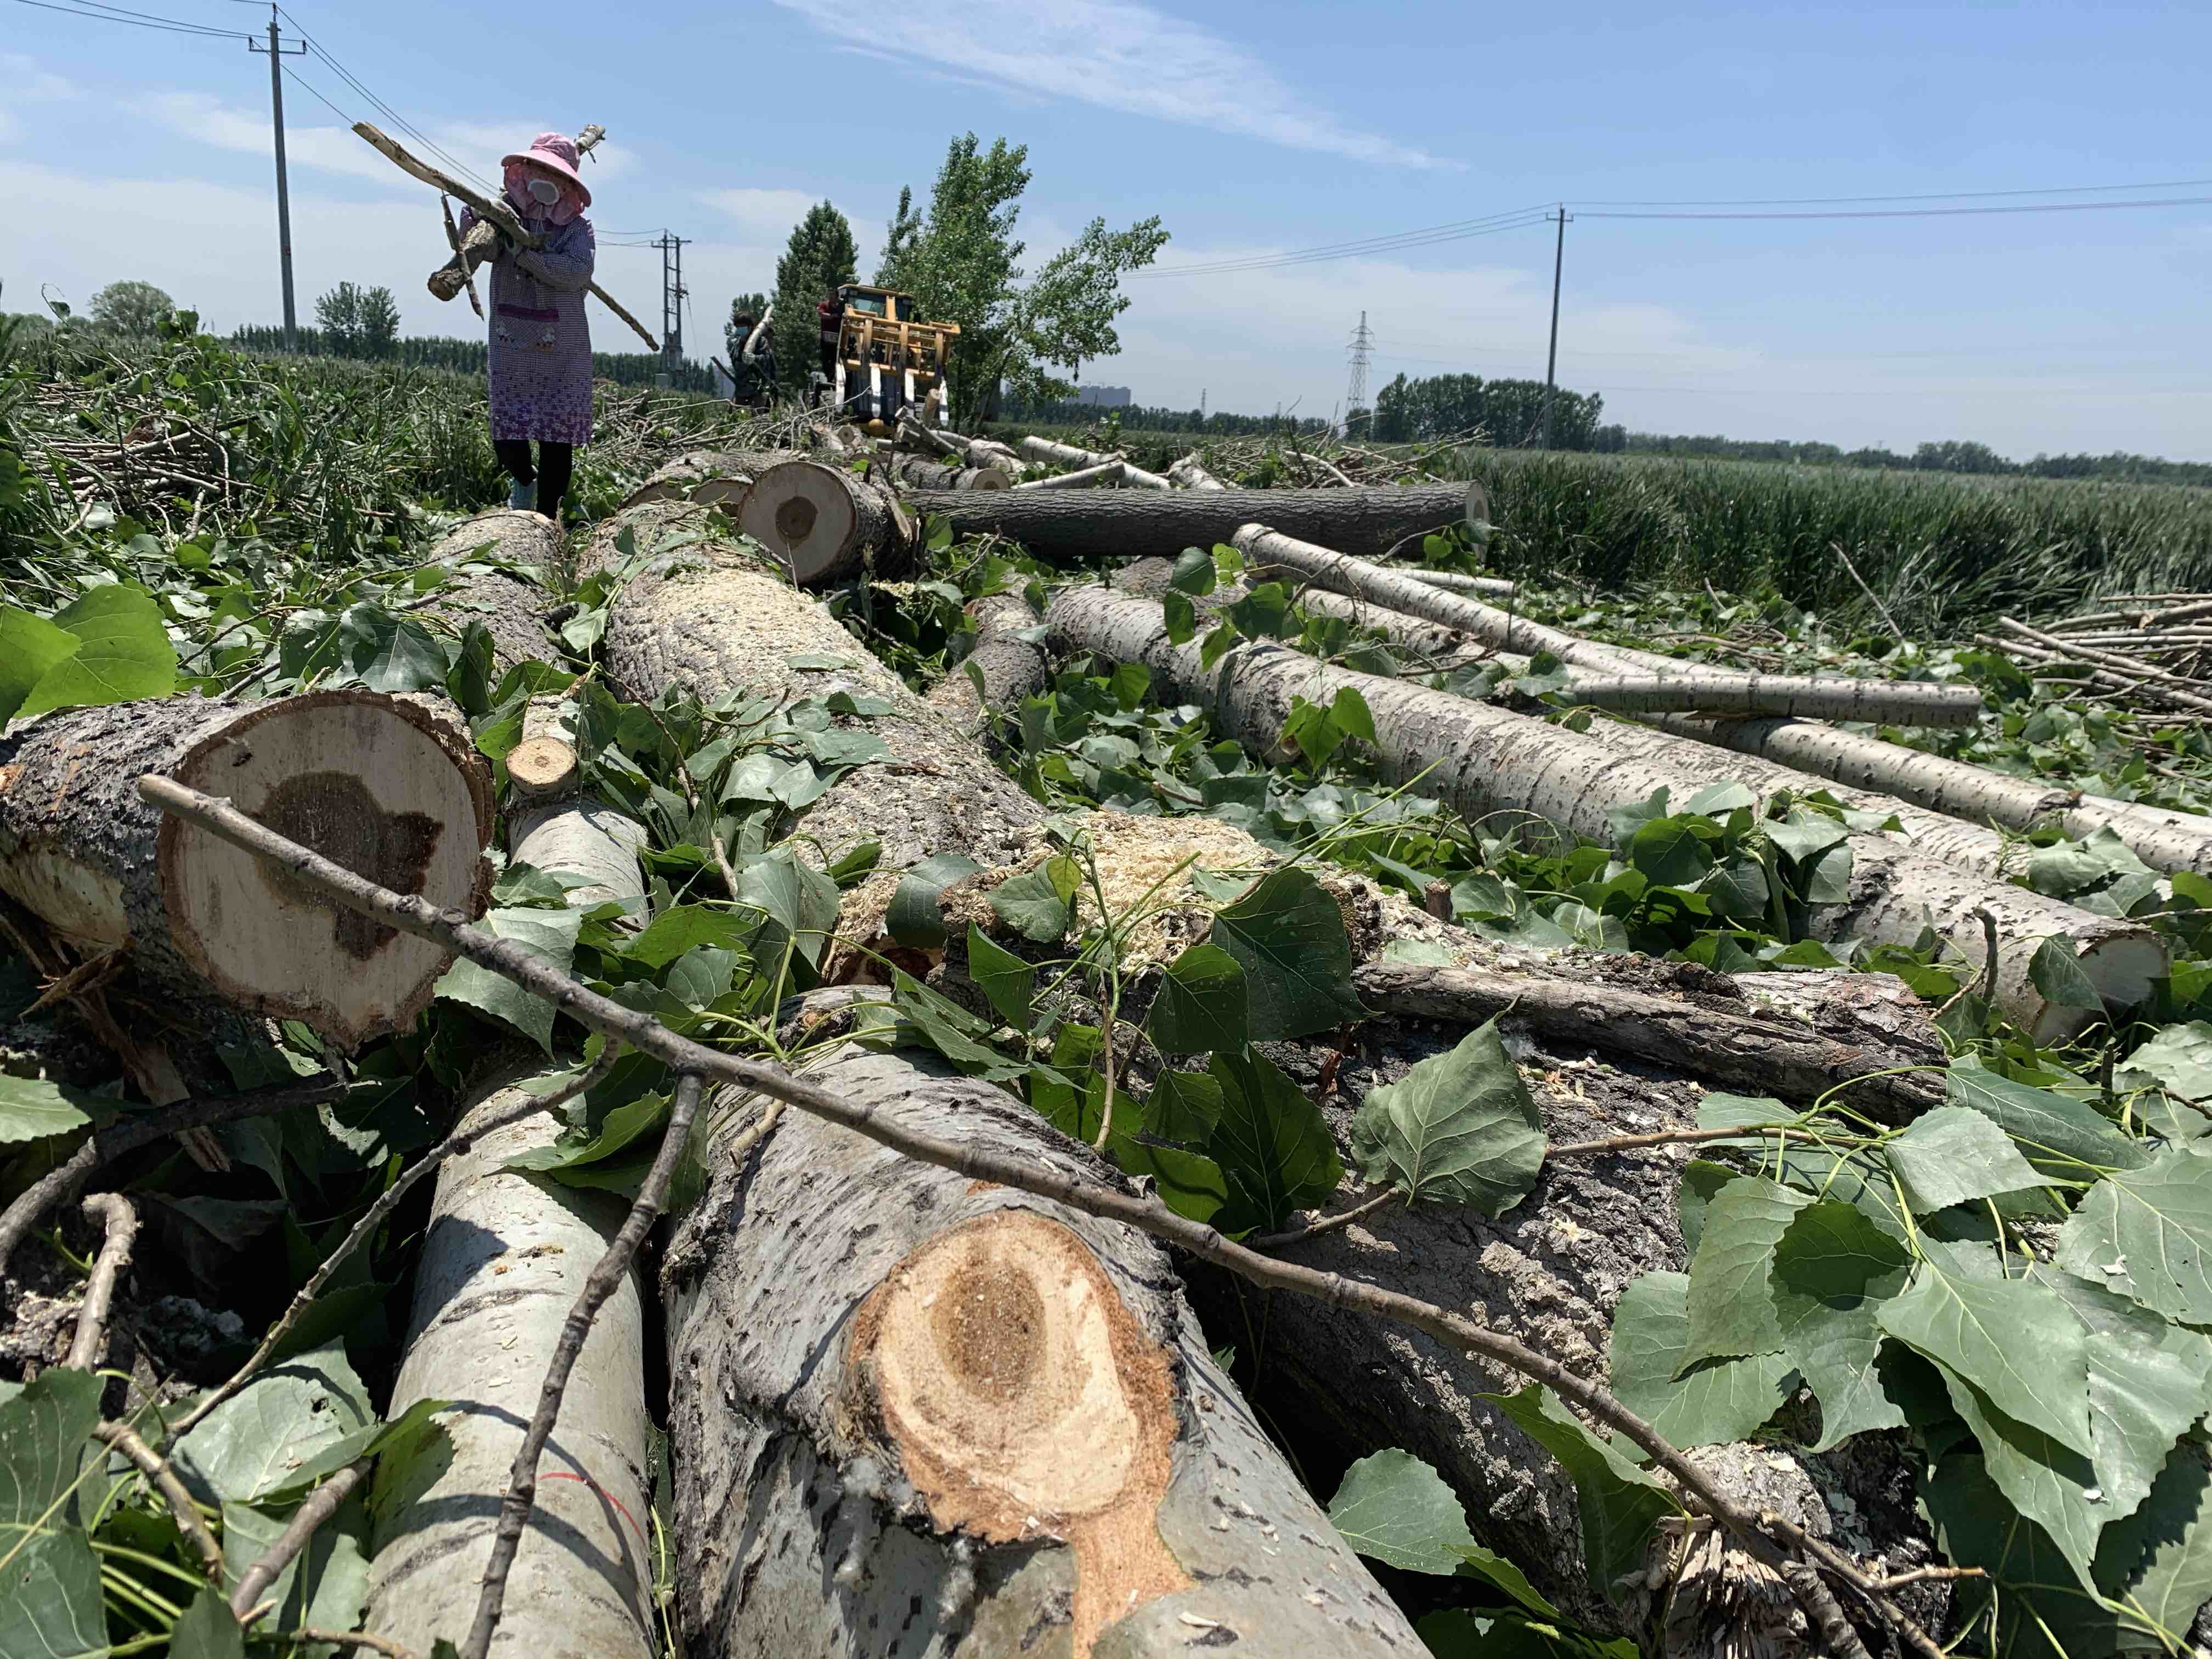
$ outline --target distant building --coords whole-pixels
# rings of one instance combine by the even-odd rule
[[[1133,401],[1131,388],[1125,386],[1085,386],[1079,388],[1076,402],[1083,405],[1121,408],[1131,407]]]

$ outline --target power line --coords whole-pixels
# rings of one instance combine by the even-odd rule
[[[339,107],[312,83],[288,65],[283,71],[292,81],[315,97],[349,127],[355,118],[349,112]]]
[[[116,9],[83,9],[76,6],[53,3],[52,0],[17,0],[21,3],[43,9],[102,21],[198,36],[246,40],[252,38],[244,33],[133,13],[126,14]]]
[[[1910,218],[2088,211],[2212,204],[2212,197],[2185,197],[2114,202],[2053,203],[1939,208],[1765,212],[1635,211],[1577,210],[1578,216],[1613,219],[1713,220],[1834,220],[1884,218]]]
[[[382,115],[455,171],[479,183],[489,193],[498,194],[498,189],[486,177],[449,153],[373,90],[342,63],[289,11],[279,5],[278,9],[291,22],[313,53]]]
[[[2212,178],[2134,184],[1794,198],[1728,198],[1701,200],[1607,200],[1589,202],[1589,207],[1652,208],[1806,206],[1915,201],[1966,201],[2027,196],[2044,196],[2191,188],[2212,185]]]
[[[1496,234],[1547,222],[1542,209],[1535,208],[1447,225],[1310,249],[1200,264],[1154,268],[1130,273],[1131,278],[1156,278],[1237,273],[1370,255]]]

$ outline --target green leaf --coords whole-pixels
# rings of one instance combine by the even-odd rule
[[[1309,872],[1288,866],[1268,874],[1241,901],[1216,913],[1212,937],[1243,969],[1249,986],[1251,1039],[1258,1042],[1285,1041],[1364,1018],[1367,1015],[1353,988],[1349,942],[1338,903]]]
[[[1771,843],[1799,866],[1849,840],[1849,830],[1832,817],[1800,806],[1792,809],[1785,821],[1765,820],[1758,826]]]
[[[167,1651],[171,1659],[244,1659],[244,1632],[218,1588],[208,1584],[198,1590],[175,1624]],[[365,1565],[362,1581],[366,1587]]]
[[[288,1564],[263,1595],[276,1604],[268,1617],[271,1628],[316,1627],[343,1630],[358,1622],[368,1594],[368,1510],[358,1492],[349,1498],[332,1517],[319,1528],[305,1550]],[[252,1505],[227,1503],[222,1509],[222,1543],[227,1577],[234,1583],[279,1537],[300,1506],[296,1504]]]
[[[1931,1241],[1906,1290],[1879,1304],[1875,1316],[1881,1329],[1978,1387],[1997,1410],[2031,1428],[2042,1430],[2070,1450],[2087,1457],[2094,1450],[2088,1431],[2086,1330],[2064,1303],[2047,1287],[2023,1280],[1976,1277],[1988,1256],[1981,1246],[1959,1246],[1955,1253]]]
[[[14,607],[0,607],[0,724],[14,717],[40,681],[79,649],[76,637],[47,619]]]
[[[2124,1071],[2143,1073],[2172,1093],[2193,1101],[2212,1101],[2212,1025],[2198,1020],[2166,1027],[2127,1057]]]
[[[1687,1332],[1683,1363],[1779,1352],[1784,1342],[1768,1281],[1775,1250],[1797,1213],[1814,1200],[1763,1177],[1746,1176],[1728,1182],[1707,1204],[1697,1251],[1692,1261],[1686,1303]]]
[[[1924,1215],[1959,1204],[2046,1184],[1997,1124],[1969,1107],[1948,1105],[1925,1112],[1905,1131],[1883,1144],[1913,1212]]]
[[[173,1460],[182,1478],[203,1502],[252,1502],[288,1489],[300,1468],[320,1450],[374,1421],[362,1383],[345,1358],[342,1343],[335,1341],[261,1372],[236,1395],[222,1403],[178,1443]]]
[[[991,892],[993,913],[1006,926],[1034,944],[1054,944],[1064,937],[1073,919],[1073,900],[1082,884],[1082,870],[1073,858],[1055,855],[1032,869],[1009,878]]]
[[[631,941],[623,955],[629,960],[649,969],[659,970],[695,949],[708,947],[739,950],[756,927],[753,920],[725,908],[702,904],[679,904],[664,910]]]
[[[1392,1449],[1358,1460],[1347,1469],[1328,1507],[1328,1519],[1348,1545],[1360,1554],[1404,1571],[1443,1576],[1457,1575],[1468,1552],[1478,1548],[1457,1497],[1434,1468],[1406,1451]]]
[[[2063,934],[2043,939],[2033,954],[2029,965],[2029,978],[2034,989],[2052,1005],[2102,1012],[2103,1000],[2093,981],[2080,965],[2072,940]]]
[[[1175,562],[1170,579],[1170,588],[1187,595],[1203,597],[1212,592],[1218,585],[1218,574],[1212,554],[1204,549],[1190,548],[1185,550]]]
[[[742,946],[767,974],[775,973],[790,952],[817,968],[836,924],[841,902],[836,884],[818,870],[793,856],[786,848],[745,863],[738,872],[733,900],[763,915],[767,922],[750,928]]]
[[[115,583],[92,589],[52,618],[53,625],[77,638],[77,650],[57,660],[39,679],[14,714],[22,719],[57,708],[100,705],[168,696],[175,688],[177,660],[159,605],[145,589],[131,583]]]
[[[102,1097],[44,1080],[0,1075],[0,1146],[26,1142],[70,1133],[89,1125],[111,1121],[114,1115],[114,1104]]]
[[[1225,1092],[1220,1080],[1210,1073],[1165,1070],[1159,1074],[1145,1107],[1145,1128],[1149,1134],[1163,1140],[1199,1146],[1206,1145],[1223,1113]]]
[[[1854,1205],[1832,1197],[1814,1203],[1795,1215],[1776,1247],[1769,1285],[1784,1358],[1795,1364],[1820,1404],[1823,1430],[1814,1450],[1827,1450],[1855,1432],[1903,1425],[1906,1417],[1883,1389],[1878,1362],[1882,1339],[1875,1318],[1875,1306],[1905,1285],[1912,1260],[1904,1247]]]
[[[2087,1103],[1972,1066],[1954,1063],[1944,1078],[1948,1099],[1982,1112],[2014,1139],[2032,1165],[2045,1174],[2069,1179],[2092,1179],[2106,1170],[2137,1168],[2151,1160],[2151,1152],[2114,1126]]]
[[[1532,1383],[1516,1395],[1480,1396],[1498,1405],[1560,1463],[1576,1485],[1586,1564],[1591,1585],[1611,1600],[1620,1580],[1642,1567],[1651,1531],[1661,1519],[1680,1511],[1672,1495],[1611,1444],[1596,1437],[1551,1394]]]
[[[2057,1260],[2058,1267],[2184,1323],[2212,1325],[2212,1266],[2205,1257],[2212,1241],[2212,1158],[2174,1147],[2142,1168],[2107,1176],[2093,1186],[2058,1237]]]
[[[2109,1523],[2100,1541],[2096,1569],[2100,1589],[2126,1608],[2122,1621],[2130,1647],[2180,1652],[2199,1609],[2212,1597],[2212,1469],[2197,1449],[2183,1445],[2169,1455],[2148,1497],[2133,1514]],[[2134,1638],[2137,1630],[2150,1640]]]
[[[471,1006],[515,1029],[550,1054],[556,1011],[551,1002],[537,996],[502,975],[465,958],[456,962],[436,983],[436,996]],[[489,909],[477,925],[562,973],[569,970],[583,915],[580,910],[516,907]]]
[[[1770,1418],[1783,1401],[1782,1383],[1792,1367],[1783,1354],[1701,1361],[1686,1366],[1688,1275],[1658,1271],[1644,1274],[1624,1289],[1615,1310],[1610,1344],[1610,1387],[1616,1396],[1676,1445],[1684,1448],[1733,1442],[1748,1437]]]
[[[1420,1060],[1398,1080],[1370,1091],[1351,1125],[1352,1145],[1364,1176],[1372,1183],[1389,1182],[1405,1194],[1409,1204],[1425,1201],[1464,1204],[1493,1218],[1515,1206],[1534,1186],[1547,1146],[1542,1119],[1512,1061],[1505,1053],[1494,1018],[1468,1034],[1451,1049]]]
[[[16,1540],[9,1529],[38,1525],[76,1480],[82,1449],[100,1419],[100,1403],[104,1382],[89,1372],[50,1366],[0,1407],[0,1555],[14,1547]]]
[[[1024,1032],[1030,1028],[1036,971],[1032,965],[994,943],[971,922],[967,945],[968,974],[993,1006],[1009,1024]]]
[[[1973,1431],[1982,1452],[1985,1474],[2020,1514],[2040,1527],[2085,1589],[2094,1589],[2093,1567],[2098,1535],[2106,1516],[2090,1459],[2062,1444],[2042,1430],[2019,1423],[1996,1408],[1984,1395],[1948,1367],[1937,1364],[1953,1407]]]
[[[1737,1176],[1735,1171],[1725,1165],[1708,1160],[1692,1159],[1684,1166],[1681,1182],[1677,1193],[1678,1220],[1686,1256],[1694,1257],[1698,1247],[1706,1210],[1712,1197]]]
[[[596,1133],[565,1133],[550,1145],[529,1148],[507,1159],[501,1166],[508,1170],[554,1173],[606,1162],[664,1121],[669,1109],[669,1097],[660,1093],[647,1093],[607,1111]]]
[[[1206,1053],[1239,1048],[1249,1040],[1248,991],[1243,969],[1230,953],[1216,945],[1201,944],[1188,947],[1164,972],[1157,998],[1147,1015],[1146,1030],[1156,1047],[1164,1054]]]
[[[1963,1581],[1958,1589],[1958,1613],[1962,1619],[1975,1618],[1988,1608],[1993,1586],[1997,1595],[1998,1629],[1994,1651],[2013,1659],[2087,1659],[2087,1656],[2112,1653],[2112,1620],[2082,1592],[2074,1571],[2045,1531],[2020,1514],[1992,1480],[1980,1456],[1956,1455],[1944,1456],[1922,1489],[1922,1498],[1936,1526],[1943,1556],[1956,1565],[1982,1568],[1990,1579]]]
[[[977,861],[958,854],[938,854],[911,867],[902,879],[886,910],[885,926],[894,940],[912,949],[943,947],[947,939],[939,910],[939,896],[945,887],[983,868]]]
[[[1802,884],[1802,897],[1808,904],[1844,903],[1850,898],[1850,880],[1856,856],[1848,842],[1833,847],[1798,866]]]
[[[1224,1170],[1234,1201],[1219,1224],[1224,1231],[1279,1231],[1297,1211],[1316,1206],[1335,1191],[1344,1175],[1333,1138],[1320,1109],[1267,1059],[1249,1048],[1241,1052],[1213,1054],[1208,1070],[1222,1089],[1222,1110],[1206,1149]]]
[[[1196,609],[1190,596],[1185,592],[1171,590],[1162,595],[1162,604],[1167,635],[1170,643],[1178,645],[1188,643],[1195,635]]]
[[[1702,837],[1681,817],[1668,817],[1644,824],[1631,837],[1625,850],[1627,861],[1655,885],[1684,888],[1694,886],[1712,868],[1713,860]]]
[[[350,605],[340,618],[338,634],[339,648],[351,676],[370,690],[393,693],[442,689],[449,668],[447,651],[428,630],[411,619],[395,616],[375,604],[365,602]]]
[[[19,1539],[0,1535],[0,1555],[11,1557],[0,1571],[0,1654],[9,1659],[101,1659],[111,1651],[103,1604],[100,1561],[84,1532],[71,1526]],[[218,1596],[216,1603],[235,1632],[239,1627]]]

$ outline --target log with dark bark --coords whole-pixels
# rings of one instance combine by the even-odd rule
[[[459,574],[422,605],[420,613],[459,635],[472,623],[482,623],[491,637],[495,672],[501,675],[522,662],[560,660],[541,618],[550,602],[544,589],[500,569]],[[422,562],[448,567],[482,561],[550,572],[562,556],[561,534],[548,518],[534,512],[501,508],[479,514],[448,532],[430,548]]]
[[[783,461],[802,459],[802,453],[794,449],[702,450],[687,452],[656,469],[623,501],[623,509],[656,500],[676,500],[728,507],[741,501],[760,472]]]
[[[866,575],[897,576],[913,562],[916,525],[891,493],[836,467],[803,459],[785,462],[761,471],[737,508],[739,526],[777,557],[793,582],[803,587],[832,585]],[[995,499],[1000,491],[955,491],[930,497],[963,501]]]
[[[917,512],[948,520],[957,535],[994,532],[1020,542],[1036,556],[1054,563],[1084,563],[1152,556],[1175,557],[1188,547],[1227,543],[1241,526],[1260,518],[1282,530],[1346,551],[1377,558],[1408,539],[1467,520],[1472,491],[1468,484],[1267,490],[1224,489],[1124,490],[1096,492],[1015,489],[986,496],[919,492],[912,499]]]
[[[35,720],[0,743],[0,887],[78,949],[94,953],[127,949],[137,973],[192,1006],[226,1004],[252,1013],[301,1019],[349,1050],[375,1036],[405,1028],[428,1003],[449,957],[432,945],[320,905],[248,856],[148,806],[134,787],[149,771],[233,799],[244,811],[380,883],[474,915],[482,908],[491,876],[484,854],[494,824],[490,775],[466,732],[440,704],[365,690],[343,689],[237,706],[193,696],[58,713]]]
[[[1212,1355],[1161,1248],[1131,1228],[898,1158],[857,1134],[806,1117],[787,1118],[747,1163],[719,1150],[743,1125],[742,1097],[721,1100],[710,1191],[676,1232],[665,1264],[681,1640],[696,1659],[797,1659],[866,1652],[1011,1659],[1032,1654],[1161,1656],[1212,1647],[1326,1659],[1419,1654],[1419,1638],[1295,1478]],[[1091,1179],[1116,1179],[1101,1161],[999,1090],[960,1076],[935,1055],[838,1048],[806,1070],[809,1079],[904,1124]]]

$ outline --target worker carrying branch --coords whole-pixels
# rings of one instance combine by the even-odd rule
[[[510,506],[535,508],[556,522],[571,477],[574,447],[590,441],[592,419],[592,351],[585,302],[595,267],[595,236],[586,213],[592,197],[578,173],[579,148],[565,135],[547,132],[533,140],[529,149],[503,156],[505,203],[530,230],[544,237],[541,249],[518,248],[502,236],[488,262],[491,264],[488,366],[489,422],[495,453],[514,481]],[[463,215],[464,239],[477,220],[473,208]]]

